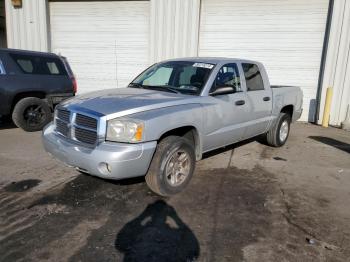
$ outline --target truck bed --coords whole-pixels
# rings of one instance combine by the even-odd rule
[[[294,109],[297,114],[293,115],[293,119],[292,120],[294,121],[299,118],[301,113],[302,113],[303,103],[303,94],[301,89],[297,86],[289,86],[275,85],[271,85],[271,88],[273,96],[273,105],[274,105],[273,109],[276,110],[275,115],[276,114],[280,111],[277,111],[280,110],[279,105],[287,105],[289,104],[294,105]]]

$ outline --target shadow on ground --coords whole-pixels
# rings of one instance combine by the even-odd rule
[[[267,198],[275,189],[272,175],[260,168],[250,171],[233,168],[197,171],[189,187],[182,193],[169,199],[162,198],[149,191],[145,183],[139,180],[120,184],[81,174],[63,187],[42,195],[36,200],[18,210],[31,215],[30,222],[23,221],[23,228],[0,241],[0,251],[5,261],[14,261],[22,257],[28,260],[53,260],[58,259],[74,261],[173,261],[220,261],[225,257],[227,261],[239,261],[243,259],[243,248],[269,233],[271,222],[271,213],[265,205]]]
[[[138,261],[195,261],[199,256],[200,250],[198,241],[196,237],[189,227],[181,220],[174,208],[162,200],[157,200],[155,203],[149,204],[143,212],[137,217],[124,226],[117,235],[115,243],[116,249],[123,253],[125,262]]]
[[[308,137],[316,141],[333,147],[343,151],[350,154],[350,144],[328,137],[320,136],[310,136]]]

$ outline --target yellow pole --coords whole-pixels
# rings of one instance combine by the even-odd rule
[[[333,93],[333,89],[332,87],[328,87],[327,90],[325,102],[323,117],[322,124],[323,127],[328,127],[330,115],[331,104],[332,100]]]

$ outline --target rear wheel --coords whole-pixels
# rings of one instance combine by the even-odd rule
[[[50,122],[52,118],[52,114],[49,106],[44,100],[34,97],[28,97],[20,100],[15,106],[12,114],[12,118],[15,125],[21,128],[26,131],[30,132],[42,130],[45,125]]]
[[[158,145],[149,169],[145,179],[147,184],[152,191],[163,196],[170,196],[180,192],[187,186],[193,175],[195,164],[195,152],[192,144],[187,139],[176,136],[169,136],[160,141]]]
[[[290,129],[291,118],[289,114],[285,113],[280,113],[275,123],[266,135],[266,139],[268,144],[271,146],[278,147],[283,146],[286,142],[288,138]]]

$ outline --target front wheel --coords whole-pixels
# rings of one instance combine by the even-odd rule
[[[267,142],[270,146],[279,147],[283,146],[286,142],[289,135],[291,119],[291,115],[284,113],[280,113],[280,114],[276,120],[275,124],[273,125],[266,135],[266,138]]]
[[[17,126],[28,132],[38,131],[42,129],[44,126],[50,122],[52,118],[52,114],[49,105],[44,100],[34,97],[28,97],[20,100],[15,106],[12,115],[12,119],[16,126]]]
[[[180,192],[187,186],[193,175],[195,167],[195,153],[193,145],[189,141],[184,138],[176,136],[169,136],[160,141],[158,145],[150,166],[149,170],[145,178],[147,184],[152,191],[163,196],[170,196]]]

